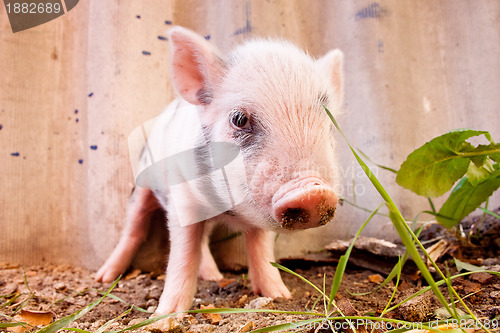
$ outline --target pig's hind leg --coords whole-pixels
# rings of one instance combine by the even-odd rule
[[[245,237],[249,268],[249,273],[254,293],[273,298],[282,297],[287,299],[291,298],[290,292],[283,282],[277,268],[273,267],[270,263],[275,261],[274,256],[274,233],[260,229],[254,229],[246,230]]]
[[[126,271],[139,247],[147,239],[151,214],[160,207],[158,202],[151,190],[142,188],[136,186],[130,198],[127,206],[126,223],[122,236],[118,244],[115,248],[110,256],[96,274],[95,278],[97,281],[110,282]]]

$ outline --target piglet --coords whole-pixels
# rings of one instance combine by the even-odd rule
[[[247,42],[224,55],[202,37],[187,29],[175,26],[169,33],[172,51],[172,72],[173,84],[180,96],[156,120],[140,160],[143,171],[128,204],[125,229],[118,245],[96,275],[98,281],[109,282],[125,271],[139,246],[146,239],[150,214],[160,206],[166,211],[170,238],[170,251],[164,290],[155,314],[163,314],[189,310],[196,290],[197,277],[208,280],[220,280],[222,276],[209,250],[208,239],[214,223],[223,223],[244,234],[248,259],[249,273],[254,293],[273,298],[291,298],[291,294],[282,281],[278,270],[269,263],[275,261],[273,252],[274,232],[323,226],[333,219],[338,199],[334,191],[336,181],[333,127],[322,105],[336,113],[341,109],[343,90],[343,54],[338,50],[332,50],[319,59],[314,59],[290,43],[280,40],[259,39]],[[192,184],[203,177],[202,185]],[[229,193],[230,201],[222,198]],[[223,167],[233,163],[236,167]]]

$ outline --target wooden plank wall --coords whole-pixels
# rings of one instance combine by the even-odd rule
[[[500,3],[494,0],[475,2],[464,0],[424,1],[259,0],[198,0],[100,1],[82,1],[64,16],[38,27],[12,34],[4,8],[0,10],[0,224],[0,260],[24,264],[41,263],[69,263],[94,268],[101,264],[117,242],[122,227],[127,197],[134,183],[128,155],[127,137],[134,128],[158,114],[175,96],[169,80],[169,43],[161,38],[171,23],[186,26],[204,35],[224,50],[249,37],[269,36],[289,39],[318,57],[332,48],[341,48],[345,54],[346,95],[345,112],[340,122],[352,142],[378,163],[397,168],[411,150],[447,130],[464,127],[489,130],[498,141],[500,134]],[[345,204],[338,212],[336,221],[323,229],[278,237],[278,256],[286,256],[320,248],[334,238],[345,238],[354,233],[368,214]],[[346,179],[341,185],[342,195],[360,204],[373,209],[382,201],[363,177],[343,143],[339,143],[340,170]],[[409,218],[427,206],[425,201],[394,185],[394,176],[384,171],[375,171]],[[367,235],[392,239],[396,236],[387,219],[379,218],[367,228]],[[241,239],[230,241],[234,258],[218,254],[233,263],[241,260]],[[498,195],[492,201],[491,207],[500,203]]]

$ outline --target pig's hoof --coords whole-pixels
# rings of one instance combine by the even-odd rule
[[[269,284],[257,289],[256,293],[258,293],[266,297],[270,297],[274,299],[280,297],[287,299],[291,299],[292,297],[291,293],[290,292],[286,286],[282,283],[279,284],[277,283],[274,285]]]
[[[223,276],[218,270],[214,271],[203,271],[199,270],[201,271],[198,273],[198,277],[203,280],[208,281],[219,281],[223,279]]]
[[[107,283],[114,281],[119,275],[123,273],[123,272],[120,268],[112,267],[108,267],[107,265],[103,265],[98,271],[95,276],[95,280],[100,282]]]

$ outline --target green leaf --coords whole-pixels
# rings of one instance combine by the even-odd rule
[[[475,165],[479,166],[483,165],[487,157],[490,157],[493,161],[499,162],[500,156],[500,144],[491,143],[487,145],[479,145],[475,147],[471,145],[470,147],[465,147],[462,151],[464,155],[468,157],[473,161]]]
[[[481,267],[477,266],[464,262],[461,261],[456,258],[454,258],[454,259],[456,266],[458,272],[465,270],[471,272],[478,272],[484,270],[484,267]]]
[[[397,175],[396,180],[398,184],[420,195],[428,197],[436,197],[441,195],[450,190],[454,183],[464,175],[469,167],[470,161],[469,156],[464,157],[461,153],[463,151],[471,152],[475,147],[465,141],[471,137],[489,133],[485,131],[478,131],[466,129],[457,130],[449,132],[433,139],[411,153],[403,163]]]
[[[500,187],[500,169],[497,169],[487,177],[480,182],[474,185],[465,177],[457,184],[446,201],[441,208],[437,216],[437,220],[446,227],[450,228],[454,226],[477,208],[490,197],[492,193]]]
[[[478,167],[478,166],[472,162],[466,174],[467,179],[471,182],[471,184],[475,186],[483,181],[491,175],[498,168],[498,164],[493,164],[489,159],[484,162],[484,164]]]

